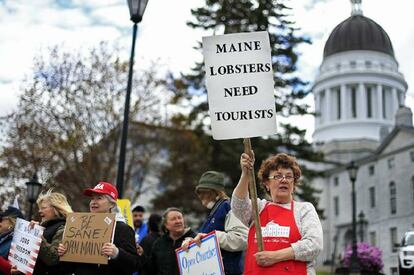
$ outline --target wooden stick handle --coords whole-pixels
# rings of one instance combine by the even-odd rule
[[[249,172],[249,193],[251,201],[252,209],[252,217],[254,222],[256,233],[256,237],[258,248],[258,252],[263,251],[263,243],[261,225],[260,223],[258,207],[257,202],[257,195],[254,168],[252,168]],[[252,150],[250,138],[246,138],[243,140],[244,146],[244,152],[250,156],[251,157],[253,157],[252,152]]]

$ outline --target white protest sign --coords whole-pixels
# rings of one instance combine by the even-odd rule
[[[276,134],[276,117],[274,93],[274,85],[269,36],[267,32],[242,33],[203,37],[203,51],[206,75],[206,83],[213,138],[217,140],[253,137]]]
[[[223,263],[222,262],[220,250],[217,238],[214,231],[205,236],[201,241],[201,245],[200,247],[195,243],[190,244],[188,252],[183,250],[180,248],[176,250],[176,254],[180,273],[180,275],[224,275]]]
[[[37,259],[42,239],[44,228],[38,225],[36,225],[32,228],[29,227],[29,222],[23,219],[17,218],[12,242],[11,247],[9,253],[8,259],[12,264],[16,266],[18,270],[27,275],[31,275]]]

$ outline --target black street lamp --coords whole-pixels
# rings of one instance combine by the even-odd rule
[[[127,0],[130,14],[130,20],[134,23],[133,28],[132,46],[129,64],[129,70],[127,87],[125,103],[124,112],[124,117],[121,140],[117,177],[117,182],[116,182],[119,198],[122,198],[123,194],[123,186],[124,178],[125,162],[126,148],[128,132],[130,102],[132,84],[133,68],[135,48],[135,44],[137,32],[137,24],[142,21],[142,19],[148,0]]]
[[[359,233],[360,241],[363,242],[364,240],[364,230],[365,224],[368,222],[365,219],[365,215],[363,211],[361,211],[358,215]]]
[[[39,195],[42,185],[42,184],[38,182],[38,179],[36,173],[35,173],[32,178],[27,182],[25,183],[27,187],[27,199],[29,203],[29,207],[28,220],[30,221],[32,219],[33,205],[36,201]]]
[[[351,161],[349,165],[348,165],[346,169],[347,169],[352,186],[352,252],[350,266],[349,271],[350,269],[350,273],[356,273],[360,272],[358,259],[357,254],[357,246],[356,225],[356,203],[355,186],[355,182],[357,178],[358,167],[355,163],[354,161]]]

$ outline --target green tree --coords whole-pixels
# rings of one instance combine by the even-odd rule
[[[297,48],[301,43],[310,43],[310,39],[299,34],[291,15],[292,11],[286,4],[286,0],[262,0],[258,1],[248,0],[239,1],[205,0],[205,6],[191,10],[194,21],[188,22],[188,26],[216,34],[261,31],[268,31],[270,39],[275,85],[275,104],[278,117],[287,118],[309,114],[309,106],[303,102],[303,98],[308,95],[307,83],[298,76],[297,69],[297,63],[299,56]],[[241,140],[213,141],[209,138],[205,139],[206,131],[209,127],[205,119],[208,115],[207,92],[204,83],[205,75],[203,62],[197,62],[193,67],[191,73],[183,74],[178,77],[170,77],[171,88],[175,93],[175,100],[185,104],[197,102],[192,108],[189,114],[185,119],[181,116],[181,123],[192,129],[196,129],[200,139],[210,148],[206,152],[210,153],[208,168],[225,172],[230,177],[233,186],[237,183],[239,176],[239,158],[243,148]],[[321,159],[321,155],[314,153],[310,144],[305,138],[305,131],[289,123],[279,123],[278,134],[267,139],[259,138],[252,139],[252,144],[256,154],[256,172],[262,160],[272,153],[281,152],[287,152],[301,159],[313,161]],[[297,193],[300,198],[306,199],[317,205],[316,190],[308,184],[304,184],[303,188]],[[304,175],[310,178],[314,175],[304,167]],[[202,46],[199,42],[197,48],[201,49]]]
[[[85,187],[90,187],[102,180],[111,182],[115,180],[122,118],[128,72],[128,61],[121,58],[119,49],[102,42],[99,46],[86,51],[67,51],[57,46],[50,49],[46,55],[39,55],[34,60],[33,71],[22,84],[22,90],[16,110],[1,119],[3,146],[0,152],[1,176],[16,182],[20,179],[30,178],[34,172],[38,173],[42,182],[46,184],[45,188],[53,187],[67,194],[75,210],[86,209],[86,200],[79,200],[79,195]],[[150,70],[135,72],[131,102],[130,119],[154,125],[160,121],[160,93],[156,94],[163,82],[157,79],[154,69],[158,66],[152,66]],[[130,150],[127,154],[125,191],[131,190],[132,186],[130,179],[136,163],[140,163],[143,168],[149,161],[147,148],[143,146],[136,150]],[[9,188],[5,195],[16,190]]]

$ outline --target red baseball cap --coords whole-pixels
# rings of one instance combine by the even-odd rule
[[[109,183],[105,182],[100,182],[93,188],[86,189],[82,192],[87,196],[92,196],[93,193],[105,194],[110,196],[111,197],[115,200],[119,199],[118,198],[118,192],[116,188],[116,187]]]

